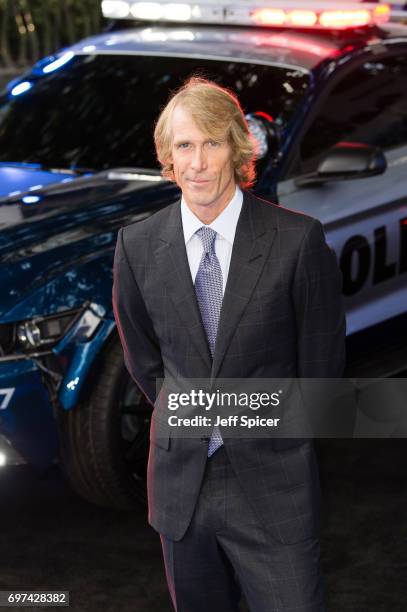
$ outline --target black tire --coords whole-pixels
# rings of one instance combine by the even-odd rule
[[[60,441],[60,460],[63,471],[71,485],[80,496],[93,503],[104,506],[125,509],[146,505],[146,475],[149,441],[149,431],[152,408],[139,389],[131,379],[124,364],[122,349],[118,338],[116,336],[109,345],[100,360],[98,370],[87,399],[70,411],[59,410],[58,417]]]

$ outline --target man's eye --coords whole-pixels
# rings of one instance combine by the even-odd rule
[[[177,145],[179,149],[185,149],[189,147],[189,143],[180,143]]]
[[[212,140],[210,141],[208,142],[210,143],[208,143],[210,147],[215,147],[219,146],[220,143]]]

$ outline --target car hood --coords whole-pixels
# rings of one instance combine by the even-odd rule
[[[180,193],[174,184],[162,180],[158,174],[148,170],[120,169],[77,178],[65,183],[54,183],[39,189],[25,192],[18,196],[0,198],[0,314],[3,321],[13,317],[13,308],[28,296],[59,275],[69,276],[69,271],[78,269],[84,263],[104,259],[106,266],[111,267],[117,232],[120,227],[147,217],[157,210],[177,200]]]
[[[71,180],[73,176],[72,171],[56,170],[48,171],[35,164],[3,163],[0,163],[0,198],[16,195],[33,190],[35,191],[40,188],[66,180]]]

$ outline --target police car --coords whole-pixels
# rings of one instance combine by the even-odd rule
[[[407,27],[388,22],[389,8],[380,4],[277,2],[133,2],[105,0],[102,4],[104,15],[111,20],[105,33],[92,37],[41,61],[4,91],[0,100],[0,289],[0,429],[22,458],[42,468],[58,457],[73,486],[85,498],[104,505],[130,506],[144,494],[150,408],[126,372],[111,306],[112,263],[117,231],[122,226],[144,218],[179,198],[177,187],[161,178],[152,140],[153,124],[171,92],[192,74],[201,74],[237,92],[258,145],[256,195],[319,218],[342,271],[349,341],[396,321],[396,338],[380,335],[387,358],[371,345],[359,363],[358,375],[387,375],[407,365],[405,334],[407,287]]]

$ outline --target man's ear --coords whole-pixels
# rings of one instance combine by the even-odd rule
[[[175,183],[175,179],[173,170],[173,166],[172,157],[171,157],[164,163],[162,163],[162,176],[168,180]]]

